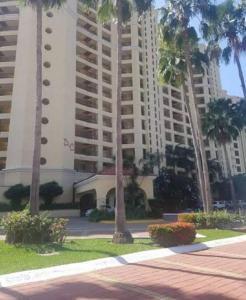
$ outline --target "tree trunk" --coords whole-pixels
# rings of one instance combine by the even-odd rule
[[[190,48],[189,44],[188,37],[185,37],[185,43],[184,47],[186,64],[187,64],[188,80],[189,95],[190,99],[191,116],[193,120],[193,124],[195,125],[195,135],[198,142],[199,152],[201,159],[202,170],[203,178],[204,190],[204,194],[205,198],[204,203],[206,203],[204,210],[207,212],[212,209],[212,203],[211,190],[209,176],[206,156],[203,138],[202,130],[201,121],[197,105],[195,93],[195,86],[193,76],[193,71],[191,62],[190,57]]]
[[[121,106],[121,95],[122,65],[121,67],[122,59],[122,40],[121,42],[122,34],[122,13],[121,0],[117,0],[118,17],[117,28],[117,100],[116,98],[117,104],[116,127],[116,198],[115,221],[115,232],[113,238],[113,243],[132,243],[133,241],[131,234],[127,231],[126,226],[126,220],[125,207],[124,196],[123,173],[122,141]]]
[[[42,102],[42,4],[41,0],[38,0],[36,6],[36,16],[37,20],[36,37],[36,93],[35,123],[34,134],[34,147],[32,167],[32,177],[30,197],[30,211],[32,215],[38,214],[39,210],[39,196],[40,174],[40,166],[41,144],[41,134]]]
[[[237,211],[238,209],[238,207],[237,202],[235,189],[234,184],[232,179],[231,168],[229,158],[228,152],[226,146],[226,144],[224,144],[222,145],[225,157],[226,163],[227,172],[230,188],[230,190],[231,198],[234,210]]]
[[[242,69],[240,60],[239,55],[236,51],[234,56],[235,58],[235,59],[238,69],[238,71],[240,79],[243,92],[244,96],[244,100],[246,101],[246,89],[244,77]]]
[[[198,185],[200,196],[204,209],[207,209],[207,205],[205,201],[205,195],[203,179],[203,173],[201,161],[201,157],[199,149],[199,144],[197,140],[196,129],[195,131],[196,125],[192,117],[191,109],[190,107],[190,103],[185,91],[185,86],[183,85],[184,100],[185,100],[186,107],[188,112],[189,120],[191,127],[193,141],[195,156],[196,170],[197,175]]]

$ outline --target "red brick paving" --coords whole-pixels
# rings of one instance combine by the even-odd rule
[[[209,300],[246,300],[246,242],[223,246],[204,251],[176,255],[171,257],[138,263],[120,267],[103,270],[96,272],[74,276],[53,280],[8,288],[0,289],[0,300],[74,300],[87,299],[128,300],[132,299],[137,300],[149,300],[153,299],[166,300],[186,300],[190,299]]]

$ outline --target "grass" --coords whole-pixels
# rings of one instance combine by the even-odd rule
[[[115,256],[152,249],[158,249],[159,247],[153,244],[150,239],[146,238],[147,239],[136,239],[133,245],[120,245],[112,244],[109,239],[91,239],[73,240],[65,242],[63,246],[46,244],[47,245],[17,246],[5,244],[4,241],[0,241],[0,274],[5,274],[20,271],[47,267],[64,264],[86,261],[101,258]],[[201,234],[206,235],[206,238],[199,238],[194,242],[202,242],[217,239],[236,236],[243,234],[243,233],[227,230],[197,230]],[[52,253],[55,255],[47,256],[42,256],[41,253]]]

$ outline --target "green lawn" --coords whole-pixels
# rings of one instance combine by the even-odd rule
[[[0,242],[0,274],[5,274],[25,270],[41,268],[69,263],[80,262],[106,257],[115,256],[152,249],[158,249],[159,247],[153,244],[150,239],[135,239],[135,243],[132,245],[120,245],[112,244],[109,239],[85,239],[83,240],[76,240],[68,241],[62,246],[54,245],[32,246],[18,246],[8,245],[1,241]],[[241,235],[242,233],[226,230],[199,230],[198,232],[207,236],[206,238],[198,239],[195,242],[199,242]],[[57,255],[47,256],[41,256],[40,253],[55,252],[57,252]]]

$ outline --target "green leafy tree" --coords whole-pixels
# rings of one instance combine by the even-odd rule
[[[12,186],[7,190],[4,192],[4,196],[8,199],[10,200],[11,208],[14,210],[20,210],[22,206],[22,201],[23,199],[28,197],[30,193],[30,188],[29,186],[25,186],[22,184],[17,184],[13,186]]]
[[[140,16],[151,7],[153,0],[90,0],[80,0],[82,4],[96,8],[99,20],[104,23],[108,22],[113,20],[117,22],[117,59],[115,63],[117,64],[117,82],[116,127],[116,196],[115,227],[115,232],[113,238],[113,242],[118,243],[130,243],[134,241],[126,226],[125,207],[124,196],[123,173],[122,141],[121,114],[121,99],[122,93],[121,89],[122,69],[121,63],[122,59],[122,31],[124,24],[131,19],[133,13],[135,12]]]
[[[235,1],[231,0],[227,0],[215,6],[214,13],[209,20],[202,23],[202,27],[204,36],[209,42],[209,50],[211,58],[216,58],[218,62],[221,60],[228,64],[231,60],[232,56],[233,57],[238,69],[239,76],[244,96],[244,99],[246,99],[246,88],[244,76],[242,67],[240,59],[241,55],[246,52],[246,25],[245,21],[246,15],[246,10],[245,3],[238,5]],[[226,46],[221,48],[221,42],[225,42]]]
[[[31,6],[36,12],[36,19],[37,23],[36,28],[36,102],[35,115],[34,138],[34,146],[32,168],[32,177],[30,199],[30,211],[32,215],[38,214],[39,210],[39,196],[40,174],[40,166],[41,144],[41,136],[42,102],[42,12],[43,8],[47,9],[52,8],[60,8],[62,4],[65,0],[20,0],[20,2],[27,6]]]
[[[189,116],[192,131],[193,141],[196,157],[196,161],[198,177],[199,187],[205,210],[208,211],[212,208],[212,203],[210,182],[205,150],[202,133],[201,119],[198,110],[195,92],[194,75],[194,66],[202,72],[202,64],[207,60],[205,55],[199,51],[198,44],[199,39],[196,30],[191,23],[195,16],[201,16],[207,19],[211,11],[213,6],[207,1],[189,0],[185,1],[181,0],[167,0],[164,8],[162,8],[161,29],[161,38],[162,38],[160,50],[160,74],[164,82],[172,84],[176,86],[183,86],[183,91],[186,105]],[[186,96],[185,80],[187,80],[189,97]]]
[[[39,195],[43,198],[45,206],[48,207],[51,205],[54,198],[59,196],[63,194],[63,188],[56,182],[55,181],[51,181],[40,185],[40,190]]]
[[[232,103],[231,99],[226,99],[222,98],[210,102],[208,105],[208,111],[204,114],[203,123],[203,127],[204,133],[209,139],[213,140],[221,146],[224,152],[225,159],[228,178],[230,186],[231,198],[234,204],[234,208],[237,209],[237,205],[236,196],[235,190],[233,182],[228,150],[226,146],[239,136],[241,129],[242,131],[244,121],[239,118],[240,114],[239,112],[240,106],[236,105]]]

